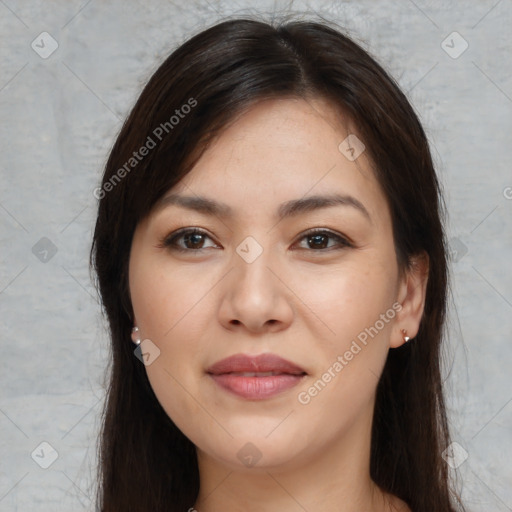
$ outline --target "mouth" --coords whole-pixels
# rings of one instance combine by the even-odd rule
[[[305,372],[297,373],[286,373],[280,372],[269,371],[265,372],[233,372],[218,374],[216,375],[231,375],[241,377],[257,377],[259,378],[280,375],[305,375]]]
[[[222,390],[248,400],[260,400],[267,399],[282,393],[296,386],[308,374],[305,370],[293,363],[273,354],[263,354],[256,356],[238,354],[217,362],[208,369],[207,373]]]
[[[216,362],[205,371],[211,374],[216,375],[232,373],[233,374],[253,373],[259,375],[269,373],[299,375],[307,372],[298,365],[283,358],[275,354],[267,353],[263,353],[255,356],[247,354],[236,354]]]

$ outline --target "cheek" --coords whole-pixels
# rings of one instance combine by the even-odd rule
[[[200,320],[206,316],[203,298],[212,285],[199,279],[196,271],[195,277],[186,272],[180,272],[165,263],[140,259],[134,259],[130,269],[130,285],[133,307],[142,336],[151,340],[160,350],[159,356],[146,368],[147,375],[154,393],[167,414],[180,429],[190,431],[190,418],[202,417],[204,412],[198,402],[189,397],[197,395],[197,376],[202,370],[198,356],[201,352],[200,340],[202,331],[204,340],[205,324]]]
[[[333,274],[315,282],[325,292],[316,291],[307,298],[311,301],[311,308],[328,327],[327,334],[315,340],[317,359],[313,362],[314,376],[298,390],[297,400],[299,410],[305,414],[304,418],[318,418],[319,428],[326,429],[325,435],[334,437],[339,434],[340,424],[347,428],[363,410],[368,412],[375,394],[375,390],[389,350],[389,334],[395,314],[393,307],[393,282],[388,273],[380,271],[378,265],[361,267],[354,263]],[[326,413],[330,418],[329,422],[325,422]]]
[[[290,287],[304,305],[304,311],[311,310],[307,316],[317,322],[316,331],[326,334],[322,338],[335,348],[340,348],[366,328],[374,324],[393,304],[396,284],[394,279],[395,269],[391,265],[383,266],[376,257],[368,253],[367,255],[355,255],[341,264],[328,269],[326,267],[312,271],[305,268],[289,276]]]
[[[130,268],[130,287],[132,295],[132,302],[139,327],[143,335],[160,343],[167,343],[183,323],[189,323],[188,327],[194,327],[198,323],[190,323],[190,317],[199,311],[204,311],[204,299],[213,285],[211,278],[207,273],[182,269],[175,265],[170,265],[160,258],[154,258],[141,264],[136,261]],[[189,338],[193,338],[193,333],[189,332]]]
[[[396,270],[387,257],[369,251],[365,254],[359,254],[330,272],[320,272],[313,276],[302,272],[302,278],[295,283],[297,294],[316,315],[310,327],[316,347],[317,360],[313,363],[314,378],[299,390],[298,403],[310,415],[322,418],[328,410],[336,418],[332,428],[349,418],[354,418],[372,399],[389,350],[389,334],[396,313],[392,307],[395,300]],[[315,333],[324,333],[315,339]]]
[[[142,336],[151,340],[161,350],[158,359],[152,364],[146,367],[147,372],[156,394],[164,403],[172,400],[177,411],[185,405],[179,403],[184,392],[180,385],[190,390],[198,384],[194,380],[202,369],[200,356],[203,348],[205,334],[208,329],[209,313],[206,295],[211,287],[207,281],[202,283],[196,271],[194,278],[185,272],[179,272],[175,269],[168,268],[161,271],[155,264],[133,272],[134,284],[134,292],[139,292],[133,299],[134,309]]]

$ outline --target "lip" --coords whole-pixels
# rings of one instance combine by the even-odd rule
[[[207,373],[217,375],[229,373],[254,372],[262,373],[265,372],[272,372],[290,374],[294,375],[306,373],[304,369],[293,363],[274,354],[268,353],[253,356],[244,354],[236,354],[216,362],[207,369]]]
[[[243,398],[253,400],[261,400],[269,398],[281,393],[297,385],[307,374],[303,368],[274,354],[267,353],[254,356],[243,354],[237,354],[217,362],[206,370],[215,383],[225,390]],[[272,371],[273,375],[242,375],[248,373],[259,374],[265,374]]]

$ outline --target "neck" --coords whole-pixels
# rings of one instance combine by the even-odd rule
[[[308,511],[337,512],[382,512],[392,510],[389,502],[392,497],[383,493],[370,478],[370,470],[371,409],[353,425],[342,437],[334,431],[332,443],[324,446],[321,452],[299,454],[290,461],[277,465],[265,464],[264,457],[252,468],[238,468],[222,462],[197,449],[198,461],[201,485],[198,498],[193,508],[199,512],[217,512],[222,509],[237,512],[275,511],[286,512]]]

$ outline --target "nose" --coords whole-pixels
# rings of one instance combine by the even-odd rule
[[[223,281],[222,300],[219,310],[219,320],[224,327],[230,330],[236,329],[240,330],[244,329],[252,333],[277,332],[286,328],[292,323],[294,313],[291,301],[293,294],[285,285],[286,279],[279,270],[276,262],[272,263],[269,257],[269,252],[265,250],[256,260],[249,263],[235,253],[234,258],[234,268]]]

